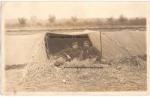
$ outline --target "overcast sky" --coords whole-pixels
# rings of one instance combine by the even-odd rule
[[[32,16],[36,16],[38,18],[43,19],[47,19],[50,14],[55,16],[60,19],[63,18],[69,18],[72,16],[76,16],[80,18],[99,18],[114,17],[118,17],[122,14],[127,17],[145,17],[146,15],[146,8],[144,4],[142,3],[120,3],[115,2],[111,3],[93,2],[43,2],[28,2],[24,3],[18,2],[12,3],[8,2],[4,4],[4,14],[6,19],[18,18],[19,17],[24,17],[28,18]]]

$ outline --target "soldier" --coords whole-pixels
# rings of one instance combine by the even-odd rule
[[[92,58],[96,58],[96,61],[100,61],[100,53],[97,49],[92,46],[91,46],[89,41],[84,41],[83,44],[83,51],[82,58],[85,59],[90,58],[88,59]]]
[[[67,61],[70,61],[74,59],[75,58],[80,59],[81,55],[81,51],[82,51],[78,44],[78,42],[73,42],[72,45],[72,47],[61,51],[61,52],[58,53],[58,56],[55,63],[55,66],[59,66],[63,64]]]

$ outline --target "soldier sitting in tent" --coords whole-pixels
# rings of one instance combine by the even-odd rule
[[[59,66],[65,63],[65,62],[73,60],[75,58],[80,59],[81,57],[81,53],[82,51],[78,44],[78,42],[73,42],[72,45],[72,47],[61,51],[61,52],[58,53],[58,56],[54,65],[57,66]]]
[[[92,46],[91,45],[89,41],[84,41],[83,43],[83,47],[82,51],[83,49],[82,59],[84,60],[85,59],[89,59],[94,58],[97,60],[95,61],[100,61],[100,53],[97,49]]]

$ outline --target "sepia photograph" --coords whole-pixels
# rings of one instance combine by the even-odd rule
[[[31,93],[35,94],[38,93],[56,93],[54,92],[65,93],[69,92],[74,93],[80,92],[83,93],[93,92],[92,93],[121,92],[148,92],[148,85],[147,46],[147,29],[148,25],[147,20],[147,6],[146,2],[31,2],[2,2],[2,23],[3,27],[2,36],[2,44],[3,49],[2,56],[3,67],[2,88],[4,95],[16,95],[22,93],[26,94]]]

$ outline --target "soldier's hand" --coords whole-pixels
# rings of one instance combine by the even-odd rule
[[[57,66],[63,65],[65,63],[65,59],[61,57],[57,59],[54,65]]]

